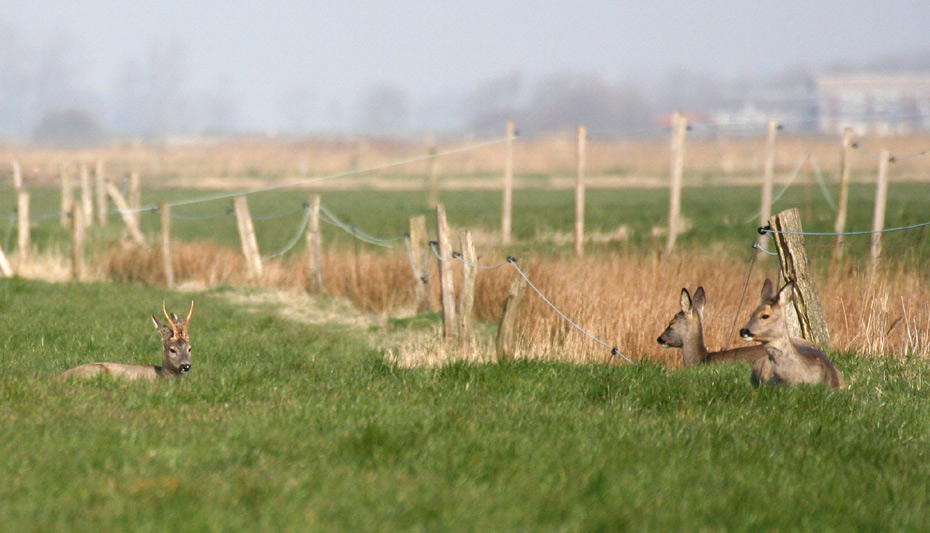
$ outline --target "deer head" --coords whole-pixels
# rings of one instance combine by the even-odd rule
[[[786,316],[786,307],[792,300],[794,293],[794,284],[790,282],[780,289],[774,296],[772,283],[766,278],[761,295],[761,304],[753,313],[749,321],[740,331],[740,336],[745,340],[765,343],[780,338],[789,338]]]
[[[156,316],[152,315],[153,322],[163,341],[163,372],[176,375],[188,373],[191,369],[191,354],[192,348],[189,341],[187,330],[194,306],[193,300],[186,319],[174,314],[169,315],[163,301],[163,312],[168,324],[162,323]]]
[[[681,311],[674,316],[663,333],[658,337],[657,342],[664,347],[682,348],[686,339],[698,338],[703,342],[702,324],[701,320],[705,303],[705,294],[702,286],[696,290],[693,300],[687,289],[682,289],[679,300]]]

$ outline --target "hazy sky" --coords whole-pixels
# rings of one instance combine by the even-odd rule
[[[518,71],[530,78],[565,70],[596,73],[608,81],[662,76],[677,66],[721,76],[755,75],[796,65],[816,68],[838,60],[855,64],[886,55],[930,52],[930,1],[783,0],[746,2],[735,0],[621,2],[586,0],[560,2],[489,0],[411,2],[387,1],[340,1],[118,0],[0,0],[0,28],[14,31],[20,40],[39,48],[65,43],[76,63],[80,85],[97,94],[108,94],[128,62],[143,60],[154,47],[177,50],[189,90],[224,90],[238,102],[240,125],[271,129],[281,118],[281,96],[286,91],[303,91],[319,105],[350,105],[366,87],[386,82],[405,88],[413,105],[460,96],[483,80]]]

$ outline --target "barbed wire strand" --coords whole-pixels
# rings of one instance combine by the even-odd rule
[[[879,230],[873,230],[846,232],[792,232],[776,230],[768,226],[761,227],[757,230],[761,233],[810,236],[822,237],[837,236],[846,236],[867,235],[879,233],[884,233],[907,230],[930,226],[930,222],[924,222],[916,224]]]
[[[799,162],[796,166],[791,176],[772,199],[770,203],[770,206],[775,204],[785,193],[799,174],[801,169],[806,161],[812,156],[807,153]],[[748,223],[758,219],[761,215],[761,209],[753,215],[747,218],[743,223]]]
[[[296,244],[304,233],[309,220],[310,212],[309,206],[305,205],[303,208],[304,214],[298,226],[298,229],[292,239],[279,251],[262,257],[262,259],[266,260],[283,255],[290,251]]]
[[[837,209],[836,204],[826,185],[825,178],[822,172],[818,161],[815,156],[811,155],[811,165],[814,171],[814,174],[818,182],[821,191],[831,210],[835,213]]]

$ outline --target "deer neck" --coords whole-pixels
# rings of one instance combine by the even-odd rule
[[[708,351],[704,343],[703,330],[703,324],[698,316],[686,336],[682,339],[682,354],[684,366],[688,366],[705,362],[708,356]]]

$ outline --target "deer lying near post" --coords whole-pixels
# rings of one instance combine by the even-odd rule
[[[714,352],[709,352],[704,343],[702,318],[705,304],[705,293],[703,287],[699,287],[692,298],[686,287],[682,289],[680,297],[681,311],[675,315],[663,333],[658,337],[657,342],[664,348],[681,348],[684,367],[700,364],[711,364],[735,361],[743,361],[751,364],[766,356],[765,348],[761,345],[748,346]],[[811,343],[803,339],[792,338],[792,342],[801,350],[816,350]]]
[[[166,377],[175,377],[188,373],[191,369],[191,352],[192,348],[189,341],[187,330],[194,306],[193,301],[186,318],[168,313],[163,302],[163,312],[169,324],[161,323],[156,316],[152,314],[152,319],[162,338],[163,344],[163,366],[147,365],[132,365],[106,362],[86,364],[70,369],[62,374],[62,378],[75,377],[89,377],[99,375],[110,375],[132,380],[138,379],[155,380]]]
[[[789,282],[774,295],[772,283],[766,279],[762,291],[762,303],[753,313],[749,321],[740,331],[741,337],[745,340],[762,342],[767,357],[756,362],[753,367],[752,380],[753,385],[766,384],[771,385],[784,384],[789,385],[801,383],[815,384],[822,383],[838,388],[843,387],[843,376],[824,353],[818,350],[800,352],[789,339],[786,309],[794,297],[794,284]]]

